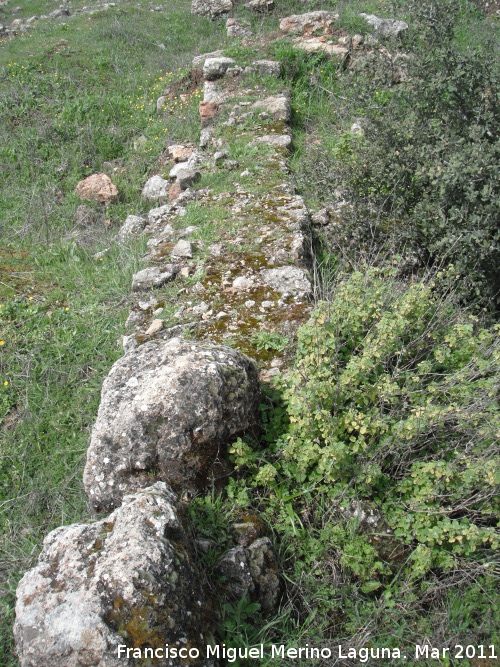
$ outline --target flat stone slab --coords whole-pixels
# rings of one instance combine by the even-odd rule
[[[277,147],[290,148],[292,144],[292,138],[289,134],[283,135],[275,134],[277,135],[265,135],[260,137],[256,137],[252,143],[253,144],[258,143],[262,143]]]
[[[305,297],[311,294],[311,284],[305,271],[295,266],[286,266],[273,269],[265,269],[260,272],[261,277],[264,283],[281,293],[301,297]]]
[[[275,120],[280,120],[287,123],[291,120],[291,106],[290,97],[287,95],[276,95],[267,97],[254,103],[251,108],[253,109],[265,111]]]
[[[158,288],[174,278],[178,271],[177,267],[172,265],[168,265],[162,269],[158,267],[148,267],[134,274],[132,281],[132,291],[140,291],[154,288]]]

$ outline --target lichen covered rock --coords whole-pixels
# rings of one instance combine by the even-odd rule
[[[21,667],[125,667],[137,664],[131,655],[127,658],[124,651],[128,647],[137,649],[187,646],[200,647],[200,659],[189,662],[192,666],[209,667],[204,657],[206,640],[202,633],[206,626],[201,586],[187,554],[184,532],[176,512],[176,496],[166,484],[159,482],[136,494],[124,497],[122,506],[105,519],[90,525],[80,524],[57,528],[46,537],[38,565],[25,574],[18,586],[14,634]],[[160,667],[182,663],[164,658],[153,663]]]
[[[240,600],[246,593],[259,602],[263,611],[271,611],[276,604],[279,592],[279,581],[275,559],[270,540],[267,536],[256,540],[247,547],[238,546],[227,551],[221,558],[217,567],[219,573],[226,579],[225,592],[230,598]]]
[[[311,292],[311,284],[304,270],[294,266],[284,266],[273,269],[265,269],[261,271],[261,276],[264,283],[283,294],[292,295],[300,297],[307,297]]]
[[[205,80],[212,81],[224,77],[228,68],[236,64],[234,59],[226,57],[215,57],[213,58],[207,58],[203,65],[203,75]]]
[[[257,423],[259,396],[258,371],[254,361],[232,348],[173,338],[167,341],[156,340],[144,344],[115,363],[104,383],[98,417],[92,432],[84,475],[85,488],[94,507],[101,510],[108,510],[118,505],[125,494],[147,486],[157,479],[166,481],[181,492],[196,492],[207,487],[213,477],[228,472],[226,447],[238,435]]]
[[[142,233],[146,224],[146,221],[143,217],[134,215],[128,215],[124,223],[118,232],[118,240],[122,242],[130,238],[138,236]]]

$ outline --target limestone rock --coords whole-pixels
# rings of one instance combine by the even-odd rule
[[[223,555],[218,564],[218,571],[227,579],[226,592],[230,597],[238,600],[246,594],[250,594],[253,599],[257,599],[264,611],[270,611],[276,604],[279,591],[279,581],[274,556],[269,538],[263,537],[250,544],[247,548],[240,546],[231,549]]]
[[[142,217],[133,215],[128,215],[124,223],[118,232],[118,240],[122,242],[129,238],[140,235],[144,229],[146,224],[146,220]]]
[[[168,97],[165,95],[160,95],[160,96],[156,101],[156,110],[159,114],[167,102]]]
[[[156,340],[145,343],[115,363],[104,383],[98,416],[92,432],[84,475],[84,483],[91,502],[96,509],[108,510],[118,505],[124,494],[145,487],[155,479],[166,481],[176,489],[195,493],[207,486],[214,475],[227,473],[228,466],[221,466],[227,459],[226,447],[240,434],[255,424],[258,419],[259,389],[257,368],[254,361],[235,350],[227,347],[173,338],[167,341]]]
[[[274,135],[267,135],[256,137],[252,143],[264,143],[272,146],[286,148],[290,148],[292,144],[292,138],[289,134],[281,135],[278,134]]]
[[[218,571],[227,580],[226,589],[226,593],[234,599],[240,599],[247,593],[251,593],[256,589],[252,577],[245,547],[239,546],[227,551],[221,558],[218,564]]]
[[[168,151],[169,155],[176,163],[181,162],[185,162],[190,158],[194,151],[194,147],[192,146],[180,144],[176,144],[168,147]]]
[[[225,57],[220,57],[216,58],[209,58],[205,60],[203,67],[203,75],[205,80],[209,81],[213,81],[217,79],[223,78],[228,68],[236,64],[234,59]]]
[[[60,18],[66,16],[70,16],[71,13],[69,9],[65,8],[59,8],[49,13],[47,18],[52,19]]]
[[[168,198],[169,182],[164,179],[159,175],[155,175],[147,180],[143,188],[141,196],[143,200],[154,201],[163,200],[161,199],[167,200]]]
[[[213,136],[214,130],[213,126],[204,127],[201,131],[199,144],[200,148],[205,149],[209,146]]]
[[[327,11],[313,11],[299,15],[292,15],[281,20],[279,26],[281,31],[290,34],[298,34],[306,36],[310,36],[320,34],[332,34],[332,26],[339,18],[339,14]]]
[[[211,18],[215,18],[230,11],[233,7],[233,0],[192,0],[191,5],[191,13]]]
[[[163,320],[159,319],[154,319],[148,328],[145,332],[145,335],[150,336],[151,336],[157,333],[163,329],[164,325],[164,324]]]
[[[220,105],[225,101],[226,97],[225,93],[222,91],[217,81],[204,81],[204,97],[203,101],[206,102],[215,103],[216,105]]]
[[[164,205],[149,210],[147,216],[149,225],[156,225],[163,222],[167,220],[168,216],[172,213],[173,207],[169,204],[164,204]]]
[[[204,656],[205,603],[197,574],[189,560],[186,537],[176,511],[177,497],[166,484],[159,482],[142,491],[125,497],[122,505],[107,518],[92,524],[79,524],[57,528],[46,537],[38,565],[26,573],[18,585],[14,634],[21,667],[132,667],[136,661],[118,654],[118,646],[164,648],[166,643],[173,647],[187,643],[200,648],[200,655]],[[154,663],[162,667],[173,664],[167,658]],[[208,667],[207,661],[202,657],[192,665]]]
[[[182,239],[177,242],[177,243],[172,250],[172,257],[186,258],[188,259],[192,258],[193,254],[192,243],[186,240]]]
[[[185,189],[193,184],[200,177],[200,173],[190,161],[179,162],[170,170],[169,177],[179,183],[181,189]]]
[[[80,199],[88,199],[97,201],[104,204],[107,204],[116,199],[118,195],[118,190],[109,177],[102,173],[94,174],[84,179],[77,184],[76,191]]]
[[[331,221],[331,213],[329,208],[324,208],[314,214],[311,218],[312,224],[315,226],[324,226],[328,225]]]
[[[343,63],[349,53],[349,49],[345,46],[322,41],[322,39],[317,37],[310,37],[308,38],[298,38],[294,40],[295,46],[307,52],[323,52],[327,54],[331,57]]]
[[[211,58],[216,58],[222,56],[222,50],[218,50],[212,52],[201,54],[193,58],[192,63],[194,69],[202,68],[204,63],[206,59]]]
[[[267,537],[263,537],[252,543],[246,550],[251,574],[257,590],[258,599],[264,611],[269,611],[274,607],[277,601],[279,590],[279,581],[277,573],[277,569],[270,539]]]
[[[253,33],[246,24],[239,20],[232,18],[226,21],[227,36],[231,38],[236,38],[245,39],[251,37]]]
[[[253,282],[251,278],[248,278],[244,276],[238,276],[233,280],[232,285],[233,289],[237,291],[244,291],[249,289],[253,286]]]
[[[360,16],[370,25],[374,27],[376,35],[379,37],[398,37],[404,30],[408,29],[408,25],[406,22],[393,19],[388,19],[380,18],[375,15],[366,14],[361,12]]]
[[[293,266],[285,266],[273,269],[265,269],[260,272],[261,277],[265,283],[274,289],[284,294],[288,294],[296,296],[304,297],[309,295],[311,291],[311,284],[305,272],[300,268]]]
[[[177,268],[172,265],[167,265],[163,270],[158,267],[148,267],[134,274],[132,281],[132,291],[140,291],[153,288],[158,288],[160,287],[170,280],[174,278],[177,272]]]
[[[281,76],[281,65],[278,61],[264,60],[258,60],[251,63],[250,69],[256,71],[261,75],[273,76],[277,78]]]
[[[252,105],[252,109],[260,109],[266,112],[272,116],[274,120],[280,120],[288,123],[291,118],[291,104],[289,95],[273,95],[275,96],[270,96],[262,100],[259,100]]]

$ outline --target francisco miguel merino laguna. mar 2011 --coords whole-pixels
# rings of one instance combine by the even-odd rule
[[[370,660],[377,659],[397,659],[406,660],[408,655],[399,648],[345,647],[338,645],[332,648],[328,647],[311,647],[307,644],[303,647],[291,647],[280,644],[272,644],[267,647],[263,644],[251,647],[226,647],[224,643],[216,645],[206,645],[203,657],[200,648],[192,647],[166,646],[155,648],[132,648],[120,644],[117,649],[118,657],[140,659],[146,658],[187,659],[195,660],[201,657],[223,659],[230,663],[240,659],[249,659],[262,660],[266,657],[287,659],[310,660],[328,659],[334,657],[340,660],[345,659],[356,660],[361,663],[366,663]],[[416,660],[430,658],[437,659],[451,656],[460,659],[465,656],[470,657],[497,659],[496,645],[461,646],[437,648],[424,643],[424,645],[414,645],[412,658]]]

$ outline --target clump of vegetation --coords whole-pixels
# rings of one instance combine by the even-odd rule
[[[493,585],[498,535],[500,464],[498,449],[500,414],[497,401],[500,358],[498,327],[483,328],[475,317],[461,310],[452,296],[443,297],[441,283],[451,277],[442,273],[406,284],[395,269],[372,268],[337,277],[332,301],[319,304],[309,323],[300,328],[295,366],[280,382],[286,413],[272,423],[274,441],[262,449],[240,439],[233,447],[234,460],[244,475],[229,488],[229,497],[238,503],[258,505],[273,527],[282,549],[286,547],[286,577],[302,594],[301,604],[311,604],[324,637],[342,637],[377,608],[371,635],[384,647],[386,628],[394,622],[397,606],[404,610],[396,622],[409,633],[407,622],[415,624],[410,634],[416,638],[426,628],[429,618],[438,618],[444,604],[451,604],[460,589],[477,611],[485,608]],[[472,638],[490,641],[495,623],[493,611],[484,617],[481,629],[472,620],[467,630]],[[346,614],[333,623],[329,618],[337,606]],[[473,591],[485,591],[474,601]]]
[[[461,292],[468,301],[495,310],[497,306],[500,241],[498,226],[500,192],[496,173],[499,155],[498,46],[495,31],[474,6],[457,0],[428,0],[416,3],[399,3],[391,9],[394,16],[406,11],[409,27],[398,44],[389,41],[387,47],[392,55],[356,55],[346,71],[332,78],[325,67],[312,60],[308,74],[292,67],[293,80],[298,82],[295,107],[298,121],[319,138],[298,155],[297,174],[299,186],[320,205],[331,201],[335,189],[353,206],[344,210],[344,222],[330,251],[376,255],[382,250],[404,252],[413,266],[454,264],[460,274]],[[349,129],[356,120],[363,131],[354,136]],[[327,105],[333,110],[329,116],[325,113]]]

